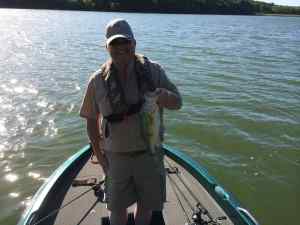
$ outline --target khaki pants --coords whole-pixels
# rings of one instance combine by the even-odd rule
[[[163,204],[166,200],[166,182],[165,171],[163,161],[163,152],[154,155],[149,152],[140,152],[136,154],[117,153],[107,152],[106,153],[109,164],[106,186],[107,196],[107,208],[112,211],[115,210],[127,208],[134,203],[138,202],[145,208],[151,210],[163,210]]]

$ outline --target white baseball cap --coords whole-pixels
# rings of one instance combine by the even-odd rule
[[[122,19],[114,19],[107,24],[106,29],[106,44],[108,45],[114,40],[118,38],[123,38],[127,39],[131,41],[135,40],[134,37],[132,30],[130,26],[126,20]]]

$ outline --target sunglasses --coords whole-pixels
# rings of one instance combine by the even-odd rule
[[[112,46],[123,45],[129,45],[131,42],[132,41],[124,38],[118,38],[116,39],[109,43],[111,44],[108,45]]]

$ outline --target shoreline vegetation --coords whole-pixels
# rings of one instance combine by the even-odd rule
[[[0,8],[13,8],[36,9],[76,10],[95,11],[124,12],[158,13],[200,14],[210,14],[233,15],[258,15],[267,16],[271,15],[278,16],[300,16],[300,7],[284,6],[259,1],[249,0],[142,0],[66,0],[0,0]]]

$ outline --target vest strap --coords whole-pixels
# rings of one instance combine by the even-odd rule
[[[144,100],[140,100],[139,102],[135,104],[131,104],[129,107],[128,111],[126,113],[114,114],[109,115],[104,117],[108,122],[113,123],[119,123],[123,121],[126,117],[139,113],[143,104],[144,104]]]

